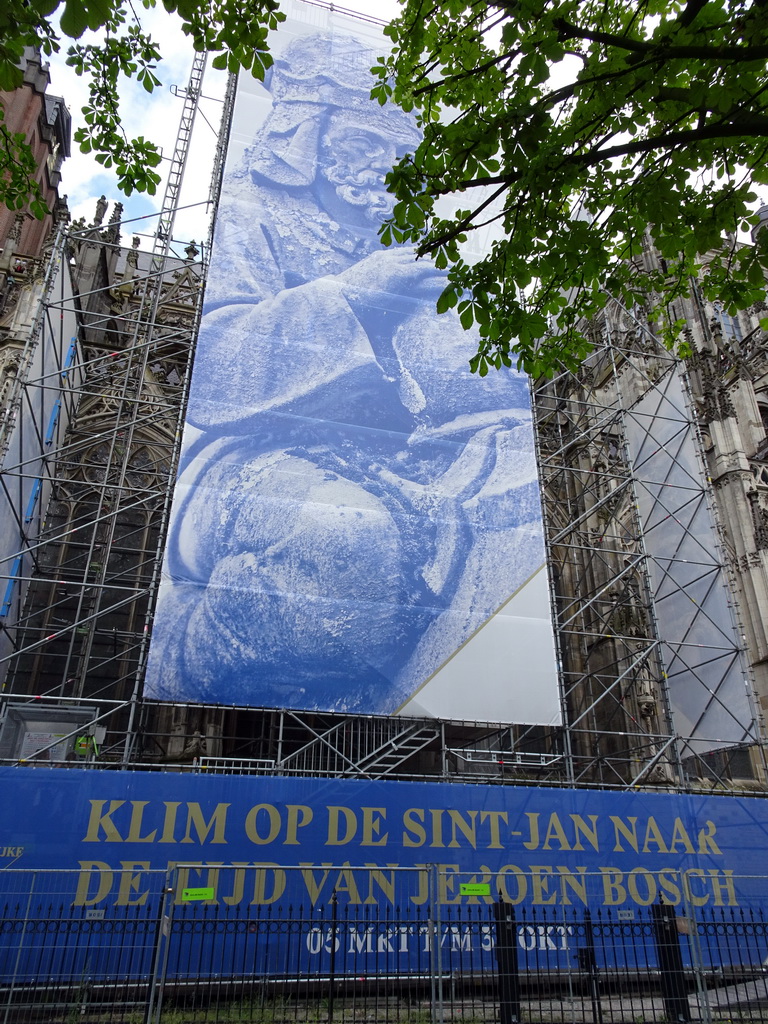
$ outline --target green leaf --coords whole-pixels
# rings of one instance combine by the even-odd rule
[[[60,20],[61,29],[67,35],[73,38],[79,38],[89,26],[89,21],[87,12],[85,7],[81,0],[66,0],[65,7]]]
[[[395,46],[391,56],[377,64],[378,80],[388,82],[387,97],[405,110],[415,107],[426,142],[396,166],[386,180],[396,203],[388,225],[449,273],[452,287],[474,298],[458,305],[463,326],[481,328],[485,367],[507,367],[511,352],[543,374],[579,362],[590,349],[581,325],[606,305],[608,290],[630,305],[643,304],[662,321],[665,306],[685,296],[697,261],[723,244],[724,234],[752,216],[752,188],[740,178],[745,167],[756,182],[768,183],[762,127],[768,118],[767,61],[722,60],[720,47],[745,45],[741,5],[725,1],[698,5],[695,31],[659,0],[640,6],[627,0],[588,5],[569,0],[550,7],[537,0],[495,6],[496,32],[478,32],[478,8],[471,0],[434,0],[427,20],[420,0],[403,0],[400,15],[387,31]],[[752,301],[766,285],[760,260],[768,267],[768,245],[759,244],[760,259],[728,258],[719,265],[718,294],[733,306]],[[488,251],[467,255],[460,240],[491,221],[498,237]],[[768,21],[750,20],[750,44],[768,52]],[[643,261],[649,224],[666,273]],[[463,210],[436,213],[433,197],[461,194]],[[484,178],[499,184],[498,215],[485,207]],[[695,45],[704,53],[702,60],[680,59],[674,52]],[[569,48],[579,50],[580,61],[552,69]],[[578,26],[579,35],[564,41],[559,17]],[[715,134],[735,117],[744,134]],[[627,38],[647,53],[643,60],[628,57]],[[444,124],[435,120],[447,105],[452,112]],[[568,211],[592,210],[592,221]],[[557,332],[550,331],[550,318],[557,317]]]
[[[36,219],[41,220],[51,212],[48,207],[45,201],[41,199],[35,198],[30,203],[30,211]]]

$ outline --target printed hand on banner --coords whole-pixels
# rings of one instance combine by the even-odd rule
[[[429,302],[433,307],[445,286],[445,274],[435,269],[431,261],[418,261],[411,247],[376,251],[341,273],[335,279],[352,310],[369,333],[373,332],[377,335],[393,332],[401,321],[412,315],[419,304]]]

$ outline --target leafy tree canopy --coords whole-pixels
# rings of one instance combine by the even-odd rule
[[[768,8],[760,0],[401,0],[402,14],[386,29],[395,48],[375,68],[374,96],[415,111],[425,135],[422,145],[393,169],[388,182],[398,202],[381,235],[386,243],[408,243],[450,273],[438,309],[456,308],[464,325],[478,324],[482,343],[471,365],[477,372],[518,363],[534,375],[577,365],[590,348],[580,326],[597,315],[610,295],[630,306],[644,303],[672,346],[679,340],[673,300],[687,292],[692,275],[699,277],[705,293],[733,312],[764,298],[768,231],[758,246],[739,246],[734,237],[753,223],[754,186],[768,183]],[[59,50],[69,36],[68,62],[89,79],[90,98],[74,140],[117,174],[122,191],[156,191],[160,153],[149,139],[128,139],[121,126],[117,87],[120,74],[137,78],[149,92],[157,85],[158,46],[142,29],[131,0],[6,0],[0,7],[0,90],[18,86],[24,45],[39,45],[46,56]],[[159,0],[181,23],[196,49],[214,52],[213,66],[263,75],[270,64],[266,37],[283,19],[276,0]],[[23,138],[12,134],[0,120],[0,200],[18,210],[30,200],[37,216],[46,211],[41,195],[30,182],[35,165]],[[644,270],[640,257],[649,226],[663,269]],[[87,30],[103,30],[101,43],[77,42]],[[492,241],[488,255],[472,244],[472,234]],[[146,10],[158,0],[140,0]],[[724,233],[734,240],[723,249]]]
[[[156,42],[143,31],[136,9],[159,7],[158,0],[141,0],[140,7],[129,0],[4,0],[0,7],[0,90],[11,91],[22,83],[21,63],[25,46],[39,46],[46,57],[60,51],[68,37],[67,62],[88,79],[90,100],[83,110],[84,122],[73,136],[83,152],[94,152],[97,161],[117,172],[119,188],[129,195],[134,191],[154,193],[161,178],[155,169],[162,158],[155,144],[144,138],[129,139],[121,126],[118,84],[121,75],[139,81],[149,93],[160,83],[154,72],[161,55]],[[267,51],[267,35],[285,17],[278,9],[278,0],[160,0],[168,14],[177,16],[197,51],[214,52],[213,66],[235,71],[242,67],[262,79],[272,60]],[[34,179],[35,162],[23,135],[11,132],[3,121],[3,110],[0,104],[0,201],[15,210],[29,205],[35,216],[43,216],[47,209]],[[96,42],[76,42],[89,30],[100,33]]]
[[[537,375],[578,364],[590,347],[579,325],[598,314],[610,295],[629,306],[648,305],[668,344],[679,340],[673,299],[687,293],[692,275],[701,275],[704,292],[733,311],[765,298],[768,239],[757,246],[738,246],[734,234],[753,225],[754,185],[768,184],[768,7],[757,0],[417,0],[404,0],[401,16],[387,28],[395,50],[380,61],[375,96],[416,112],[425,136],[420,148],[397,165],[387,180],[398,202],[382,236],[386,243],[406,242],[450,272],[438,308],[456,307],[464,325],[478,324],[482,343],[471,365],[482,374],[518,359],[522,367]],[[664,269],[642,273],[641,252],[649,226]],[[474,259],[464,243],[474,230],[495,237],[488,255]],[[455,196],[447,212],[445,196]]]

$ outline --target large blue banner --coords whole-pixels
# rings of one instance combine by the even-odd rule
[[[482,720],[551,723],[560,719],[527,377],[512,371],[474,378],[467,365],[477,343],[452,313],[438,317],[435,307],[445,276],[406,247],[382,248],[377,231],[393,206],[383,181],[396,159],[419,143],[412,119],[401,111],[370,101],[370,68],[386,45],[382,36],[361,22],[305,6],[275,35],[275,65],[264,86],[243,76],[239,86],[204,313],[194,369],[183,452],[147,676],[148,694],[164,699]]]
[[[517,906],[639,907],[663,899],[674,905],[749,907],[767,896],[768,801],[757,799],[428,783],[86,771],[0,767],[0,781],[9,797],[0,806],[0,867],[77,869],[75,902],[81,905],[141,905],[145,873],[177,864],[193,864],[184,877],[187,884],[214,887],[213,904],[327,903],[334,890],[349,905],[396,901],[390,874],[402,871],[396,902],[425,903],[431,864],[440,876],[440,902],[447,905],[491,903],[498,893]],[[221,873],[223,864],[266,869],[247,891],[241,875]],[[463,884],[491,884],[488,892],[463,897]]]
[[[529,970],[571,971],[586,948],[598,966],[643,971],[658,966],[653,924],[661,914],[682,930],[681,956],[717,971],[730,966],[759,971],[768,954],[766,863],[768,802],[758,799],[374,781],[235,777],[36,768],[0,769],[5,800],[0,807],[0,979],[54,977],[76,981],[151,976],[159,943],[168,938],[168,977],[327,978],[329,971],[348,976],[495,972],[499,912],[509,924],[514,956]]]

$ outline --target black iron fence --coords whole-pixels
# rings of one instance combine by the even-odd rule
[[[702,875],[674,880],[668,869],[663,888],[648,875],[634,888],[598,873],[557,888],[532,874],[510,879],[457,875],[434,866],[415,869],[257,865],[178,867],[166,874],[132,863],[117,871],[94,862],[78,872],[0,871],[0,1022],[164,1024],[351,1022],[497,1022],[688,1022],[768,1021],[768,906],[766,880],[734,878],[707,890]]]

